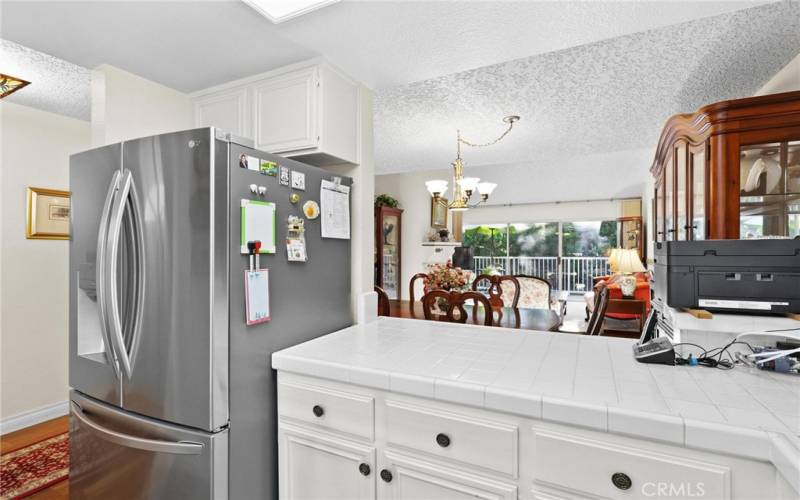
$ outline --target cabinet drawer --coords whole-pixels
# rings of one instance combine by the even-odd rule
[[[597,441],[575,436],[534,429],[533,461],[527,462],[533,464],[534,483],[546,486],[562,487],[568,491],[606,498],[630,498],[663,497],[679,498],[696,497],[720,499],[730,499],[730,471],[728,467]]]
[[[433,455],[503,473],[513,477],[517,477],[517,460],[518,432],[516,426],[499,423],[459,414],[397,402],[386,401],[386,434],[388,443],[424,452]]]
[[[291,382],[279,382],[278,387],[278,414],[282,416],[365,438],[371,441],[374,439],[374,399],[368,396],[338,391],[324,387],[307,385]]]

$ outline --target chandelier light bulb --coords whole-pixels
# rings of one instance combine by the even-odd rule
[[[493,192],[497,185],[496,183],[486,182],[481,182],[477,184],[477,188],[480,194],[487,197]]]
[[[425,184],[430,194],[435,198],[437,198],[445,195],[448,187],[448,182],[444,180],[429,180]]]
[[[467,196],[471,195],[480,181],[480,179],[476,177],[465,177],[460,179],[460,184],[463,190],[466,192]]]

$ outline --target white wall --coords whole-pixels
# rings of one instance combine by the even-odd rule
[[[467,211],[464,216],[464,224],[513,223],[601,220],[608,220],[615,219],[621,215],[621,200],[594,200],[592,201],[553,203],[543,203],[508,205],[490,205],[478,207]]]
[[[793,91],[800,91],[800,54],[799,54],[780,71],[769,80],[760,90],[755,93],[756,96],[778,93]]]
[[[360,161],[359,165],[339,165],[323,167],[327,170],[352,177],[354,182],[351,194],[351,306],[355,316],[358,317],[359,300],[363,299],[364,295],[373,291],[374,220],[373,213],[373,202],[375,190],[373,125],[373,92],[361,85],[359,91],[360,132],[358,148]]]
[[[109,65],[101,65],[92,71],[92,140],[94,147],[145,136],[193,128],[194,124],[192,103],[188,95]]]
[[[4,419],[45,406],[66,402],[68,386],[68,240],[30,240],[25,237],[26,215],[26,188],[30,186],[68,190],[68,174],[69,154],[90,148],[90,124],[86,122],[3,101],[0,105],[0,194],[0,235],[2,239],[0,255],[0,418]]]

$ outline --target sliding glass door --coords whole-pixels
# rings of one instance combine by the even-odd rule
[[[478,225],[465,225],[462,242],[464,246],[473,246],[475,256],[473,270],[476,274],[502,274],[535,276],[547,280],[553,289],[579,292],[592,290],[593,277],[609,274],[607,256],[618,240],[617,233],[618,229],[616,220],[600,221],[586,221],[517,223],[502,223]]]

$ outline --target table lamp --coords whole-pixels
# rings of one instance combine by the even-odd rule
[[[617,260],[616,272],[621,275],[619,281],[620,289],[624,297],[632,297],[636,289],[636,279],[633,273],[646,272],[646,270],[642,263],[636,250],[632,249],[620,249],[619,256]]]
[[[620,253],[623,250],[620,248],[613,248],[610,253],[608,259],[608,264],[612,274],[618,273],[617,272]]]

